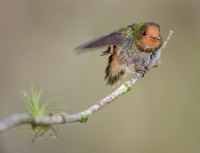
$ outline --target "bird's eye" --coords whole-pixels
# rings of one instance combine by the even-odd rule
[[[144,37],[146,34],[145,30],[142,34],[143,34]]]

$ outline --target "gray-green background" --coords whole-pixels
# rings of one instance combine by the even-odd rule
[[[0,116],[1,120],[13,114],[27,112],[26,108],[19,95],[20,90],[29,90],[32,84],[38,89],[45,87],[43,100],[53,97],[64,96],[63,102],[67,104],[69,113],[78,112],[94,104],[118,87],[111,88],[105,85],[103,79],[106,62],[106,57],[99,56],[104,49],[100,49],[77,56],[73,50],[77,45],[135,22],[153,21],[160,24],[163,38],[165,39],[172,28],[175,32],[162,55],[162,64],[157,68],[152,70],[143,78],[136,83],[133,90],[96,114],[85,124],[76,123],[59,126],[58,138],[47,141],[39,140],[32,147],[29,134],[13,129],[0,135],[0,153],[119,153],[200,153],[200,147],[200,76],[200,8],[200,1],[192,0],[88,0],[0,0]],[[131,77],[130,75],[124,79],[120,83]]]

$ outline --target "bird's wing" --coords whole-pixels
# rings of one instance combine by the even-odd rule
[[[132,31],[131,27],[124,27],[126,28],[121,28],[121,29],[108,34],[95,39],[85,43],[81,45],[74,49],[79,51],[85,49],[100,47],[105,46],[115,45],[119,44],[123,41],[127,40],[132,34],[133,36],[133,29]]]
[[[108,34],[97,38],[88,42],[85,43],[81,45],[74,49],[76,50],[80,50],[84,49],[93,48],[105,46],[114,45],[118,44],[120,41],[125,39],[126,38],[125,35],[126,34],[115,32]]]

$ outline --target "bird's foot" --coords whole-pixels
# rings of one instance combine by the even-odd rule
[[[149,70],[149,68],[147,67],[145,67],[144,70],[139,70],[135,71],[141,74],[141,77],[144,77],[145,75]]]

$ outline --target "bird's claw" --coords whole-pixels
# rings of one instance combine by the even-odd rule
[[[144,77],[145,75],[149,70],[149,68],[147,67],[143,70],[137,70],[137,72],[141,74],[141,77]]]

